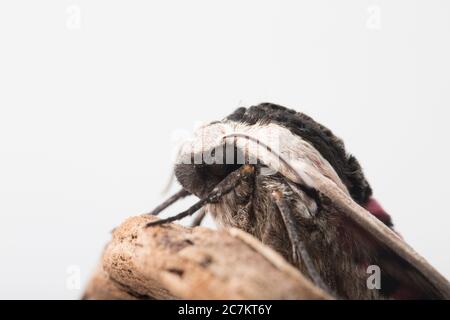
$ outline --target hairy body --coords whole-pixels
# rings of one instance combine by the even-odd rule
[[[376,265],[376,254],[367,245],[363,247],[356,244],[362,240],[361,236],[353,231],[345,217],[334,209],[325,199],[321,199],[321,206],[317,206],[315,201],[302,190],[296,186],[287,184],[282,177],[260,175],[257,168],[254,175],[239,185],[231,192],[223,197],[220,203],[208,205],[207,209],[218,223],[224,227],[234,227],[239,228],[251,234],[278,252],[287,260],[308,276],[308,272],[302,260],[295,261],[292,256],[292,248],[283,222],[271,195],[273,189],[281,192],[291,207],[297,223],[298,232],[307,249],[320,276],[330,289],[340,297],[348,299],[375,299],[383,297],[379,290],[369,290],[366,284],[368,275],[366,269],[369,261]]]

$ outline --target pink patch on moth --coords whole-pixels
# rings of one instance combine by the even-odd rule
[[[374,216],[382,222],[388,226],[401,238],[403,237],[393,228],[393,226],[392,221],[390,216],[382,207],[376,199],[372,198],[370,198],[366,204],[363,207],[367,210]]]
[[[364,205],[364,208],[381,221],[387,225],[391,225],[391,220],[390,216],[389,216],[378,202],[378,201],[373,198],[370,198],[368,202]]]

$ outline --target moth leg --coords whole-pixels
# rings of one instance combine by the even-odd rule
[[[200,226],[202,222],[206,215],[206,210],[204,207],[200,209],[197,215],[191,224],[191,228],[192,227]]]
[[[170,197],[165,201],[149,213],[151,215],[157,215],[162,211],[171,205],[175,202],[191,194],[187,191],[183,189],[182,189]]]
[[[272,193],[272,195],[279,210],[280,214],[282,218],[288,234],[291,243],[293,259],[297,262],[301,261],[303,262],[310,277],[315,284],[326,292],[330,293],[329,288],[325,284],[317,271],[307,250],[302,240],[298,237],[298,232],[295,221],[289,206],[283,197],[282,192],[276,191]]]
[[[216,187],[204,198],[200,200],[185,211],[182,212],[174,216],[159,220],[150,222],[145,226],[147,227],[164,224],[169,222],[176,221],[193,214],[203,207],[206,203],[217,203],[222,197],[230,192],[239,184],[241,180],[248,177],[254,173],[254,167],[250,165],[243,165],[241,168],[234,171],[229,174],[229,175],[216,185]]]

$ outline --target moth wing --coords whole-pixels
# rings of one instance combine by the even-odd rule
[[[383,253],[380,258],[380,263],[383,270],[392,275],[398,280],[417,289],[427,297],[445,299],[450,299],[450,284],[444,276],[443,276],[420,255],[412,248],[391,229],[354,201],[348,194],[344,192],[331,180],[319,174],[315,174],[312,178],[314,182],[315,189],[330,199],[334,205],[361,229],[367,238],[378,244],[383,251]]]

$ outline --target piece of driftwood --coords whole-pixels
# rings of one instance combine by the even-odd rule
[[[83,298],[88,299],[330,299],[328,295],[314,285],[296,269],[286,262],[280,255],[245,232],[235,229],[218,231],[202,227],[187,228],[176,224],[145,228],[145,224],[157,218],[147,215],[128,218],[121,226],[114,230],[112,239],[105,249],[100,266],[95,272],[87,286]]]

